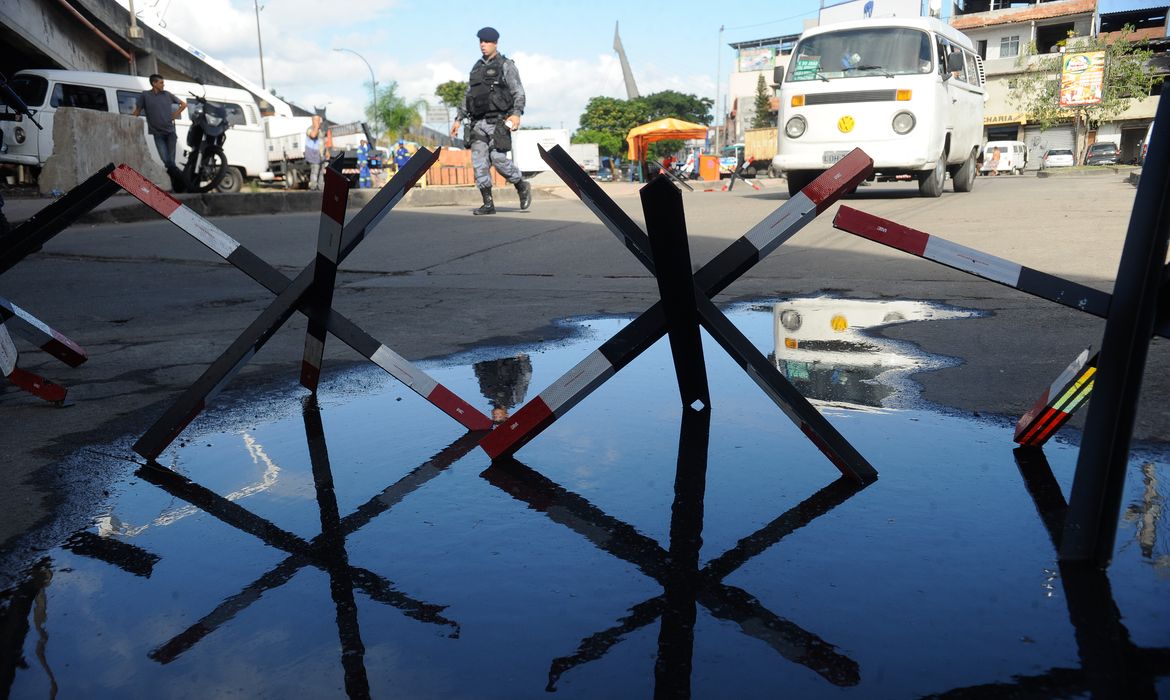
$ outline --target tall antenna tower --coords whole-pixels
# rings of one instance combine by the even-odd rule
[[[634,78],[620,39],[617,22],[615,22],[615,34],[613,47],[619,56],[626,88],[628,99],[633,99],[640,96],[636,86]]]

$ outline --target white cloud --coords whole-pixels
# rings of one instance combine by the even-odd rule
[[[278,94],[306,108],[326,106],[331,119],[346,121],[362,118],[369,96],[369,69],[358,57],[334,48],[354,49],[370,64],[381,86],[395,80],[400,95],[409,100],[422,99],[436,106],[435,86],[450,80],[467,80],[468,71],[478,56],[473,45],[443,40],[445,24],[437,14],[434,26],[412,27],[418,35],[433,34],[435,41],[421,42],[405,40],[396,21],[397,0],[351,0],[341,13],[331,13],[319,0],[273,0],[260,14],[264,53],[264,83]],[[525,120],[527,125],[574,129],[589,99],[596,96],[626,97],[618,57],[610,52],[587,57],[555,56],[534,52],[506,52],[518,65],[528,98]],[[261,79],[253,4],[244,0],[204,0],[166,4],[166,29],[225,64],[259,86]],[[713,94],[714,76],[680,76],[674,63],[637,65],[635,75],[642,95],[666,89],[701,95]],[[144,23],[152,23],[151,12],[138,5]],[[424,52],[407,47],[425,46]]]

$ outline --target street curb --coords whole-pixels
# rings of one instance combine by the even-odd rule
[[[322,193],[307,191],[265,192],[174,195],[177,200],[205,218],[309,212],[319,212]],[[476,206],[482,205],[482,197],[475,187],[415,187],[403,197],[400,207]],[[92,211],[79,219],[80,223],[96,224],[117,223],[130,223],[155,220],[159,215],[148,207],[135,203]],[[493,188],[494,201],[507,205],[519,205],[518,195],[512,187]],[[371,200],[377,190],[371,189],[350,191],[349,207],[359,207]],[[533,187],[533,199],[560,198],[547,189]]]
[[[1037,177],[1043,178],[1058,177],[1094,177],[1108,175],[1118,175],[1127,174],[1131,178],[1134,172],[1140,172],[1140,170],[1130,167],[1095,166],[1093,170],[1066,168],[1054,170],[1037,170]]]

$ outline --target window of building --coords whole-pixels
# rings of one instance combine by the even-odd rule
[[[987,59],[987,50],[988,40],[978,40],[976,43],[977,52],[980,57],[985,60]]]
[[[1014,57],[1019,55],[1020,47],[1020,35],[1013,35],[1001,37],[999,52],[999,57],[1002,58]]]
[[[1075,25],[1069,22],[1059,24],[1036,26],[1036,45],[1038,53],[1059,53],[1059,46],[1069,38],[1070,34],[1075,35]]]
[[[58,83],[54,88],[50,103],[51,107],[71,107],[104,111],[108,111],[108,102],[104,88]]]

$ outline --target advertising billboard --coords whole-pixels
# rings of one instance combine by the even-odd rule
[[[915,17],[923,15],[923,0],[848,0],[843,2],[822,7],[819,14],[819,23],[823,25],[836,22],[884,17]]]
[[[1104,51],[1086,52],[1066,53],[1061,58],[1061,76],[1059,102],[1061,107],[1081,106],[1101,103],[1106,59]]]

